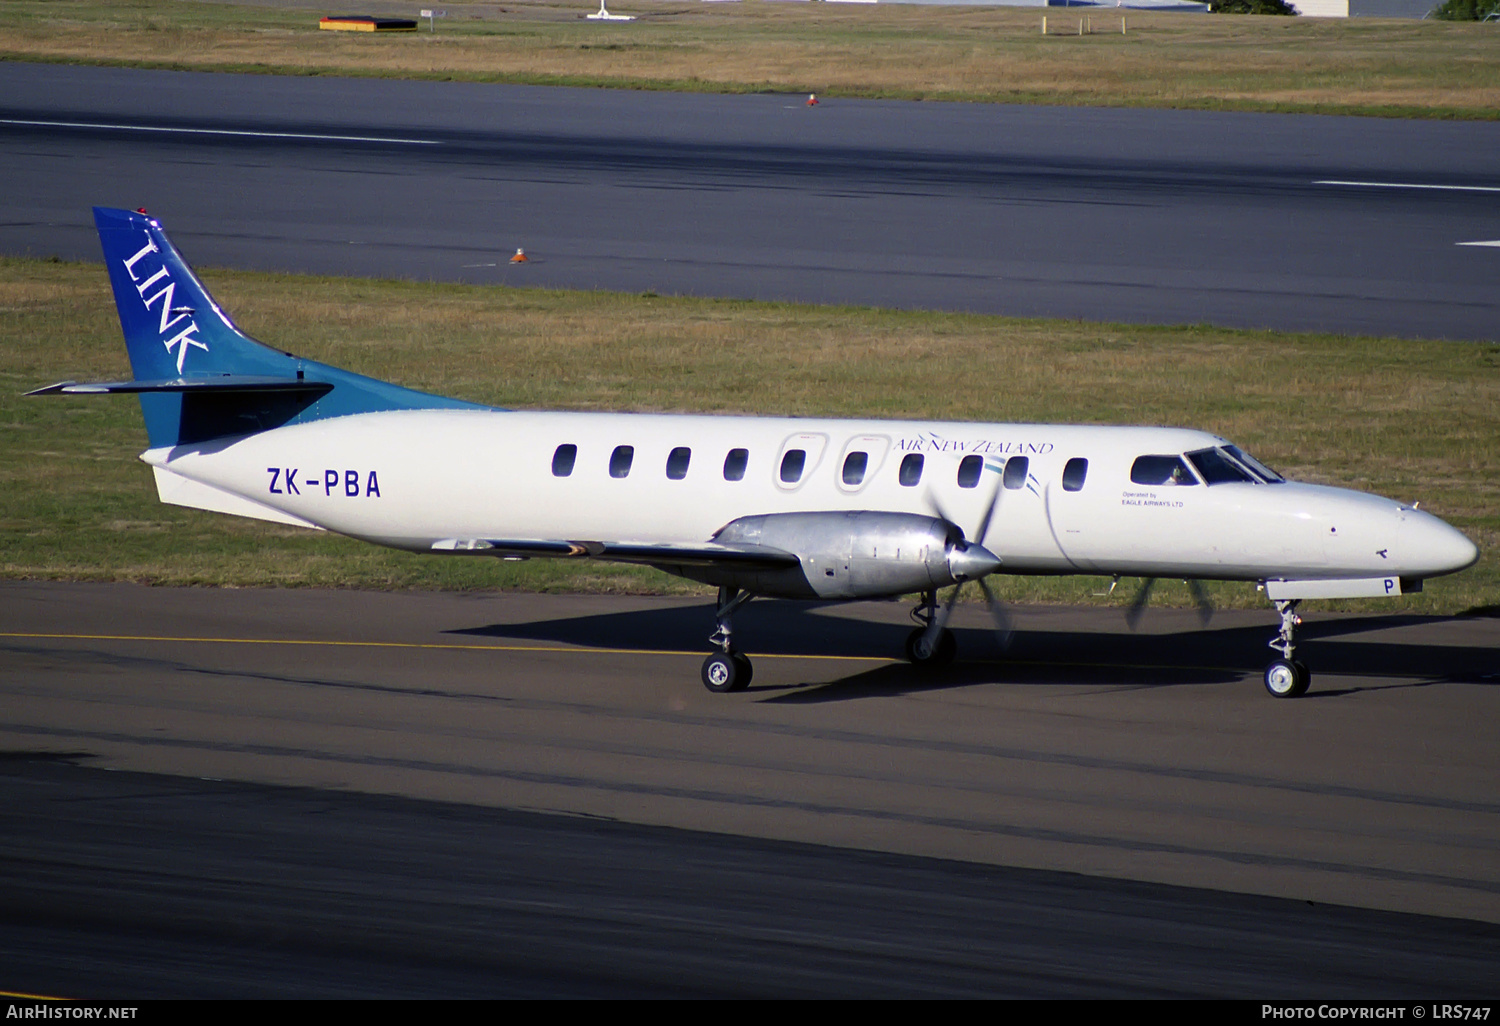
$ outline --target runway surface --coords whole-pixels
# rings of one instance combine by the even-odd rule
[[[757,669],[750,692],[712,696],[696,680],[712,613],[707,603],[671,599],[183,589],[14,583],[0,585],[0,773],[1,989],[79,994],[739,994],[1492,997],[1500,978],[1500,820],[1492,726],[1500,696],[1500,621],[1490,618],[1309,616],[1302,652],[1316,675],[1309,698],[1273,701],[1257,681],[1273,616],[1225,611],[1203,630],[1190,613],[1154,609],[1138,634],[1126,632],[1119,610],[1017,609],[1015,644],[1002,656],[975,609],[958,611],[963,662],[933,676],[896,663],[906,611],[896,604],[751,603],[737,622]]]
[[[1500,124],[1301,116],[834,100],[807,109],[801,97],[688,95],[463,84],[196,74],[10,63],[0,67],[0,252],[98,260],[89,206],[146,207],[161,217],[191,262],[201,265],[957,310],[1149,323],[1196,323],[1464,339],[1500,338]],[[532,261],[516,268],[506,261],[518,246]]]

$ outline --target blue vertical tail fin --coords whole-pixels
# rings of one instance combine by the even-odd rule
[[[295,377],[298,360],[263,345],[243,334],[220,308],[175,249],[157,221],[143,213],[95,207],[94,214],[134,375],[141,382],[235,374]]]
[[[176,250],[156,220],[141,212],[95,207],[94,214],[135,380],[89,384],[62,382],[32,394],[87,393],[138,393],[153,449],[259,432],[291,423],[386,410],[484,408],[474,404],[418,392],[272,349],[245,335],[221,309]]]

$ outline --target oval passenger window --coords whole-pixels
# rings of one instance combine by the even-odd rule
[[[1071,458],[1065,465],[1062,478],[1062,486],[1065,491],[1076,492],[1083,488],[1087,473],[1088,465],[1088,460],[1084,458]]]
[[[899,484],[905,487],[914,487],[920,482],[923,470],[924,458],[922,454],[914,453],[909,453],[902,460],[899,471]]]
[[[978,485],[983,467],[983,458],[977,454],[964,457],[960,464],[957,477],[957,484],[963,488],[973,488]]]
[[[628,476],[633,460],[633,446],[621,445],[614,449],[610,460],[609,469],[612,478],[624,478]]]
[[[842,471],[842,480],[845,485],[854,486],[862,483],[868,464],[868,454],[861,451],[848,453]]]
[[[780,481],[790,484],[799,481],[802,475],[806,458],[806,450],[798,449],[790,449],[785,454],[780,469]]]

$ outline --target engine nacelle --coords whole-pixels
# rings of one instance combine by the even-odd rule
[[[721,544],[762,546],[796,554],[801,567],[777,572],[715,569],[692,573],[695,578],[710,583],[743,588],[756,594],[780,597],[839,599],[877,598],[936,589],[985,575],[1000,566],[1000,561],[981,546],[965,541],[959,528],[944,520],[915,514],[869,511],[767,514],[739,518],[722,528],[713,538]]]

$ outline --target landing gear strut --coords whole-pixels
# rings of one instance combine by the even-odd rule
[[[709,656],[703,664],[701,675],[705,687],[712,692],[723,693],[743,690],[749,686],[754,673],[750,660],[735,649],[732,636],[732,614],[753,597],[750,593],[726,586],[719,588],[717,608],[717,630],[708,640],[721,650]]]
[[[935,591],[926,591],[921,594],[921,603],[912,613],[912,618],[922,625],[910,633],[905,644],[905,653],[908,660],[918,666],[941,666],[950,663],[956,654],[956,642],[952,633],[940,620]]]
[[[1274,604],[1281,619],[1281,626],[1277,637],[1268,642],[1269,647],[1282,653],[1282,658],[1274,660],[1267,666],[1264,675],[1264,682],[1269,694],[1279,698],[1290,698],[1302,696],[1310,686],[1310,671],[1304,663],[1293,658],[1295,648],[1294,631],[1303,620],[1294,612],[1300,600],[1275,600]]]

